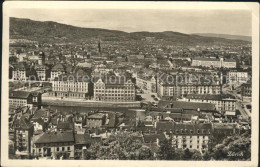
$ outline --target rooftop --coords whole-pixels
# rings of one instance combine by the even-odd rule
[[[69,142],[74,142],[74,139],[73,132],[46,132],[34,143],[38,144],[47,143],[52,143]]]

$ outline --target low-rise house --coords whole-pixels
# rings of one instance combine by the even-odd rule
[[[86,119],[86,126],[90,128],[96,128],[100,127],[105,124],[106,117],[105,114],[99,113],[94,113],[96,114],[89,115]]]
[[[174,128],[172,139],[172,144],[175,145],[176,148],[184,149],[188,148],[189,149],[195,149],[200,151],[203,152],[207,150],[208,150],[210,137],[212,132],[212,125],[208,123],[209,124],[202,124],[184,123],[175,123]]]
[[[53,156],[54,157],[56,153],[60,152],[64,152],[68,153],[70,158],[74,158],[74,145],[75,141],[73,132],[46,132],[38,138],[34,143],[33,150],[34,156],[45,157],[49,157]]]

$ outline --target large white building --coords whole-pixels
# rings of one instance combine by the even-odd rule
[[[192,62],[191,66],[196,66],[209,67],[222,68],[220,67],[227,68],[236,68],[236,61],[231,59],[227,59],[219,58],[221,59],[209,58],[195,58],[191,60],[193,61]]]
[[[203,152],[208,150],[210,137],[211,136],[212,126],[210,123],[201,124],[185,123],[175,123],[174,128],[174,130],[172,140],[172,144],[175,145],[176,148],[183,149],[187,149],[185,148],[191,149],[195,149],[200,151]]]
[[[49,93],[50,96],[60,97],[77,98],[85,98],[87,93],[89,92],[89,82],[84,80],[84,78],[80,77],[79,78],[75,77],[70,77],[66,75],[60,75],[60,76],[55,78],[52,82],[52,91],[50,92]]]
[[[62,64],[58,64],[54,66],[51,70],[51,80],[54,80],[55,78],[60,76],[61,75],[66,73],[64,66]]]
[[[26,72],[26,68],[24,64],[25,63],[18,63],[18,64],[14,66],[12,73],[13,73],[12,75],[12,79],[15,81],[26,81],[27,79],[26,74],[27,70]]]
[[[94,83],[94,99],[100,101],[108,101],[127,102],[131,102],[135,101],[135,86],[133,82],[129,79],[127,79],[123,77],[122,78],[113,76],[109,79],[98,79],[97,82]]]

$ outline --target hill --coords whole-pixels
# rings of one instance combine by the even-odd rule
[[[36,21],[28,19],[14,18],[10,18],[10,39],[23,39],[36,41],[41,42],[57,42],[55,43],[64,42],[80,42],[88,40],[96,39],[100,39],[110,41],[118,41],[141,40],[147,37],[152,37],[156,40],[161,40],[168,43],[173,44],[192,44],[196,45],[203,44],[211,45],[220,43],[233,44],[242,43],[247,44],[248,42],[240,40],[233,40],[220,38],[199,36],[200,35],[186,34],[175,32],[170,31],[160,32],[137,32],[129,33],[121,31],[95,28],[82,28],[50,21],[46,21],[44,22],[40,21]]]
[[[197,35],[207,37],[213,37],[222,38],[236,40],[241,40],[251,42],[251,40],[252,40],[250,36],[233,35],[226,34],[222,34],[206,33],[197,33],[193,35]]]

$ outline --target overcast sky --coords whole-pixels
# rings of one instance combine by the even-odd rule
[[[53,21],[80,27],[93,28],[100,28],[130,32],[143,31],[157,32],[168,31],[173,31],[185,33],[216,33],[221,34],[242,35],[251,36],[251,13],[247,10],[175,10],[156,10],[152,9],[148,10],[128,10],[123,9],[119,10],[103,9],[55,9],[12,9],[10,13],[10,17],[27,18],[42,21]]]

